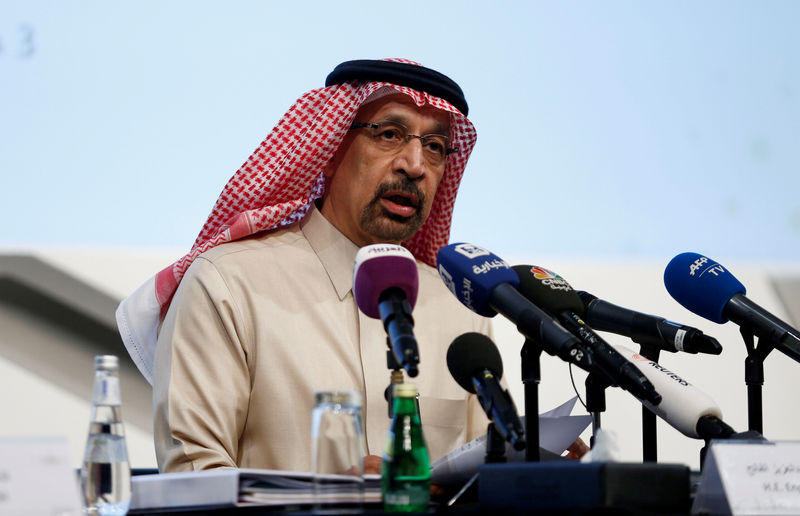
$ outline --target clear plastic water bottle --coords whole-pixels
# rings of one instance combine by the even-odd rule
[[[83,466],[81,471],[82,491],[87,514],[94,515],[123,515],[127,513],[131,497],[131,474],[122,419],[118,358],[112,355],[100,355],[95,357],[95,372],[92,408]]]

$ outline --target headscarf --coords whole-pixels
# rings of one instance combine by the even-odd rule
[[[152,384],[152,371],[158,328],[187,269],[198,255],[218,245],[291,224],[303,218],[315,200],[323,195],[325,186],[324,168],[332,158],[350,127],[360,106],[375,92],[387,86],[411,97],[418,106],[430,105],[450,113],[450,141],[459,151],[448,156],[444,173],[436,192],[428,218],[414,236],[402,243],[418,260],[435,267],[437,250],[448,243],[454,203],[458,187],[476,138],[475,128],[462,112],[445,99],[403,85],[377,81],[349,80],[343,83],[312,90],[298,99],[259,146],[226,184],[189,253],[154,276],[121,303],[116,312],[117,323],[123,341],[134,362],[148,381]],[[421,66],[409,60],[394,59],[386,61]]]

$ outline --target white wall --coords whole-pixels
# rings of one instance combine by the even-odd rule
[[[4,393],[2,397],[2,422],[0,422],[0,438],[12,436],[64,436],[70,449],[73,464],[77,467],[82,463],[90,418],[92,378],[87,379],[87,393],[84,399],[55,386],[45,379],[34,374],[12,362],[0,356],[0,392]],[[137,426],[126,420],[125,427],[129,456],[132,468],[155,467],[156,463],[151,429]],[[123,418],[125,401],[123,397]]]

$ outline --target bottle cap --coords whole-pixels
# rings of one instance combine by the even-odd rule
[[[412,398],[416,397],[418,392],[416,384],[410,383],[400,383],[398,384],[394,384],[394,388],[393,393],[395,397],[408,398]]]
[[[115,371],[119,369],[119,364],[118,357],[114,355],[96,355],[94,361],[96,371],[97,370],[102,370]]]

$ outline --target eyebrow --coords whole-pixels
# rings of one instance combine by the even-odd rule
[[[389,114],[380,121],[385,122],[392,122],[401,124],[407,127],[409,124],[408,118],[402,115],[393,114]],[[450,133],[449,128],[438,122],[436,122],[432,132],[427,132],[424,134],[438,134],[446,136],[449,136]]]

